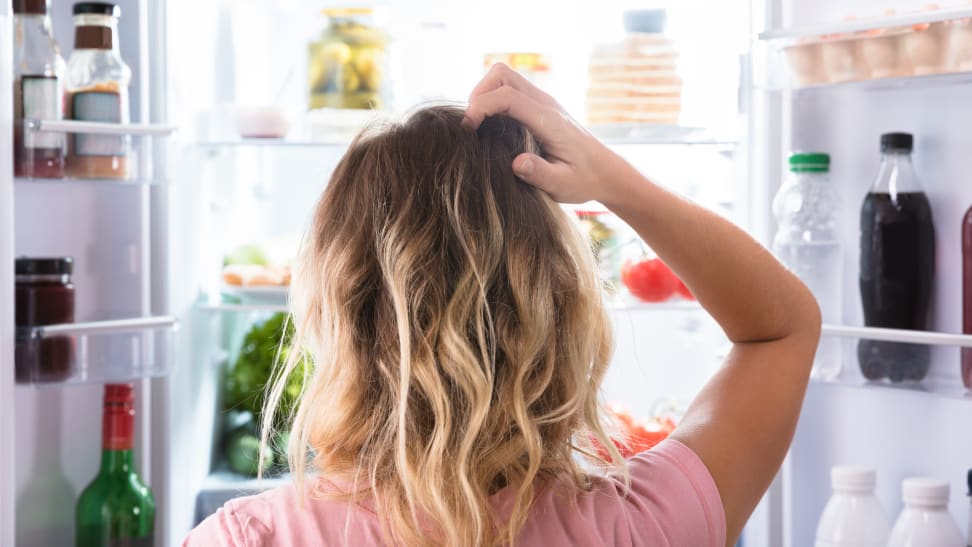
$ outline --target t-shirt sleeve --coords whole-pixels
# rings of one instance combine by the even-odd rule
[[[247,547],[264,545],[269,533],[267,525],[260,519],[254,518],[249,511],[240,511],[237,500],[231,500],[213,514],[208,517],[189,533],[182,543],[182,547]]]
[[[719,492],[713,479],[705,465],[691,449],[677,440],[667,439],[650,450],[631,459],[629,463],[631,486],[628,503],[632,504],[629,523],[634,545],[643,545],[656,539],[654,531],[661,531],[670,546],[725,547],[726,526],[724,510]]]

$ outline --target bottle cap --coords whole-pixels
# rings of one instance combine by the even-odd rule
[[[115,405],[130,405],[134,403],[134,388],[133,384],[105,384],[104,401],[106,405],[110,404]]]
[[[17,258],[15,261],[15,275],[71,275],[73,272],[73,259],[70,257],[62,257],[58,258]]]
[[[834,466],[831,470],[831,482],[833,490],[843,492],[869,493],[874,491],[876,481],[876,472],[872,469],[863,467],[847,466]]]
[[[644,10],[628,10],[623,13],[623,25],[625,32],[634,33],[663,33],[667,19],[667,14],[665,9],[646,9]]]
[[[48,12],[47,0],[13,0],[13,14],[30,15],[46,15]]]
[[[115,17],[120,17],[120,7],[112,3],[100,2],[81,2],[74,4],[72,13],[75,15],[87,14],[98,15],[107,15]]]
[[[909,152],[913,151],[913,135],[909,133],[897,132],[882,134],[880,139],[882,152],[894,151]]]
[[[830,159],[829,155],[825,153],[792,153],[789,159],[790,171],[795,173],[804,172],[829,172]]]
[[[947,505],[949,496],[949,487],[948,483],[934,478],[918,477],[905,479],[902,484],[903,501],[908,505],[929,506],[942,506]]]

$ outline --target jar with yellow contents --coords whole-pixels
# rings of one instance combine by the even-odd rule
[[[386,107],[390,101],[389,62],[389,38],[384,26],[384,11],[376,8],[330,8],[322,12],[329,20],[329,24],[317,41],[310,44],[308,59],[309,108],[378,109]]]

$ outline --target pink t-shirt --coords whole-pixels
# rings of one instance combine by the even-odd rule
[[[549,489],[541,491],[517,540],[517,545],[532,546],[549,545],[687,547],[725,547],[725,517],[720,497],[713,479],[700,459],[683,443],[670,439],[630,460],[631,490],[625,497],[621,483],[606,479],[597,479],[592,491],[576,493],[576,504]],[[374,514],[364,510],[349,508],[347,502],[308,498],[305,510],[298,509],[296,489],[292,485],[274,489],[258,495],[231,500],[192,531],[184,541],[183,547],[303,546],[308,545],[335,546],[382,546],[380,526]],[[496,493],[497,503],[503,504],[507,490]]]

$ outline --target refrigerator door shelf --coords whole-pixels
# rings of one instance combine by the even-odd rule
[[[17,330],[16,365],[18,383],[49,387],[91,383],[116,383],[168,375],[172,363],[160,356],[173,355],[174,334],[178,327],[176,319],[170,316],[159,316],[41,326]]]
[[[64,178],[60,179],[17,177],[14,180],[17,185],[24,184],[46,184],[53,185],[62,184],[75,186],[79,184],[88,184],[96,186],[109,185],[122,185],[126,186],[141,185],[146,185],[159,186],[166,185],[168,181],[160,179],[143,179],[137,178],[119,179],[97,178]]]

